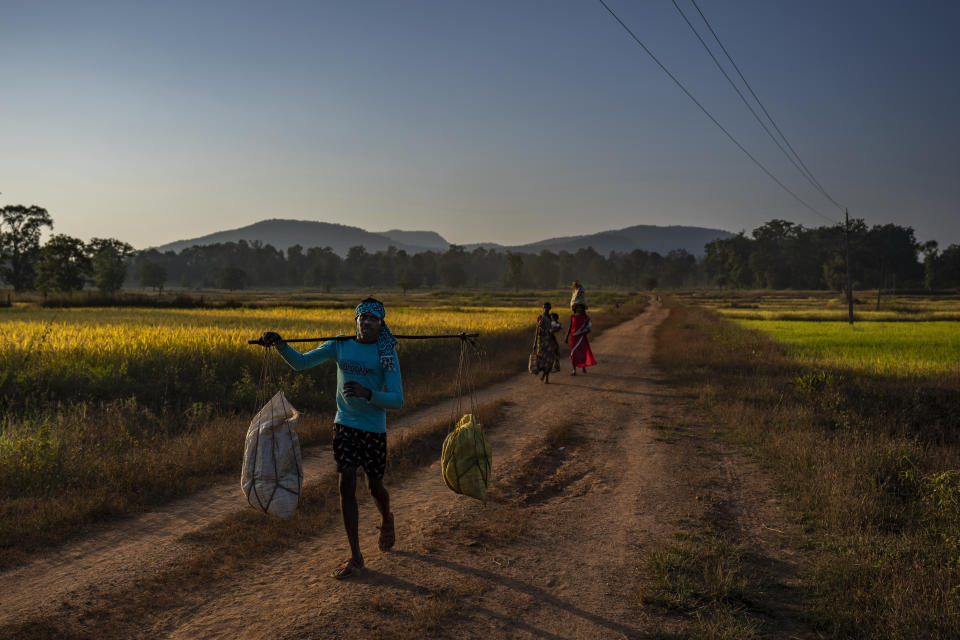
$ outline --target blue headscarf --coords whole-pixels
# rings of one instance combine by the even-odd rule
[[[378,352],[382,369],[389,371],[394,370],[396,365],[395,347],[398,343],[384,321],[385,315],[385,309],[382,303],[374,300],[361,302],[355,309],[355,319],[365,312],[376,316],[381,319],[381,328],[377,343]]]

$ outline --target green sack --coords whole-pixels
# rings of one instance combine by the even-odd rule
[[[448,434],[442,445],[441,466],[444,482],[452,491],[484,501],[489,483],[492,457],[491,447],[479,423],[475,422],[472,414],[466,414],[460,420],[455,430]]]

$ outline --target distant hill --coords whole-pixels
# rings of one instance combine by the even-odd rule
[[[665,254],[672,250],[683,249],[699,257],[704,254],[704,245],[716,239],[731,237],[735,234],[719,229],[683,226],[669,226],[637,225],[618,230],[605,231],[590,235],[559,237],[509,248],[510,250],[528,253],[538,253],[543,250],[558,252],[562,250],[574,252],[581,248],[591,247],[600,254],[606,255],[611,251],[622,253],[638,249]]]
[[[450,243],[437,233],[432,231],[405,231],[396,229],[378,233],[399,243],[409,246],[425,247],[437,251],[446,251]]]
[[[154,248],[162,252],[169,251],[179,252],[194,245],[206,245],[244,240],[248,242],[259,241],[284,251],[291,246],[298,244],[304,248],[329,246],[339,255],[344,256],[352,246],[363,246],[370,252],[387,249],[390,245],[411,253],[417,253],[429,250],[446,250],[448,244],[442,237],[432,232],[393,230],[382,234],[367,231],[358,227],[315,221],[271,219],[236,229],[218,232],[195,238],[173,242]],[[415,240],[423,238],[425,245],[414,244]]]
[[[464,246],[468,251],[478,247],[503,251],[511,251],[525,253],[538,253],[544,250],[554,252],[567,251],[572,253],[584,248],[591,247],[599,253],[605,256],[611,251],[626,253],[637,249],[665,254],[675,249],[683,249],[699,257],[704,254],[704,246],[715,239],[731,237],[735,234],[720,229],[680,226],[638,225],[622,229],[599,232],[595,234],[575,236],[558,237],[527,244],[507,246],[494,243],[479,243]]]
[[[284,251],[289,247],[298,244],[305,248],[330,246],[338,255],[345,256],[350,247],[362,245],[371,253],[393,246],[413,254],[429,250],[443,252],[450,245],[441,235],[431,231],[407,231],[395,229],[378,233],[351,226],[315,221],[273,219],[262,221],[242,228],[219,232],[196,238],[169,243],[155,248],[161,251],[179,251],[194,245],[205,245],[245,240],[249,242],[258,241]],[[552,238],[528,244],[508,246],[494,243],[482,243],[463,245],[469,251],[481,246],[487,249],[528,253],[538,253],[542,250],[575,252],[580,249],[590,247],[604,256],[611,251],[624,253],[638,249],[657,252],[663,255],[674,249],[684,249],[698,257],[703,255],[705,244],[715,239],[731,237],[732,233],[723,230],[699,227],[638,225],[618,230],[603,231],[595,234]]]

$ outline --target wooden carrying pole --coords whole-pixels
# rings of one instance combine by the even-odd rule
[[[456,338],[464,340],[478,337],[480,333],[460,333],[458,334],[424,335],[393,335],[398,339],[433,339]],[[319,342],[354,339],[353,335],[340,335],[338,336],[320,337],[310,338],[284,339],[283,342],[288,343]],[[249,340],[247,344],[265,346],[260,338],[253,340]]]

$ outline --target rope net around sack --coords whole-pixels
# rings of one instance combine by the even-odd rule
[[[471,355],[465,342],[461,342],[461,346],[457,375],[457,400],[451,425],[458,415],[462,415],[455,427],[444,440],[441,457],[442,476],[445,483],[452,491],[484,501],[489,483],[492,465],[492,453],[490,445],[481,425],[476,398]],[[468,405],[471,413],[461,414]],[[476,356],[480,358],[481,354],[477,351]]]
[[[265,350],[258,394],[258,404],[263,406],[251,421],[246,436],[241,481],[241,487],[250,505],[258,510],[287,519],[292,516],[299,502],[303,478],[301,449],[295,427],[299,420],[299,412],[290,404],[282,390],[278,391],[266,402],[266,396],[276,377],[272,368],[271,353]]]

